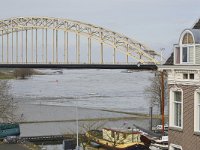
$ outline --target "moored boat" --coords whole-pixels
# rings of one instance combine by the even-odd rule
[[[153,132],[142,128],[136,125],[134,125],[135,127],[145,134],[146,137],[150,140],[151,140],[151,147],[150,145],[151,149],[167,150],[168,148],[168,132],[167,134],[168,125],[165,125],[165,135],[163,136],[161,132],[161,130],[156,131],[158,132]],[[162,125],[157,125],[157,129],[161,129],[162,127]]]
[[[107,149],[111,150],[149,150],[150,142],[151,144],[150,140],[143,135],[138,131],[136,131],[128,129],[111,129],[105,128],[101,130],[103,131],[97,130],[93,130],[89,131],[86,133],[86,137],[92,142],[94,142],[98,144]]]
[[[19,136],[20,134],[20,128],[18,123],[0,123],[0,139],[2,139],[8,136]]]

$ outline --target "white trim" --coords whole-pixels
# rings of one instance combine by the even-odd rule
[[[171,143],[169,149],[170,150],[174,150],[174,148],[180,148],[178,149],[183,150],[182,147],[182,146]]]
[[[173,84],[190,85],[195,85],[200,86],[200,66],[195,65],[191,66],[182,65],[176,66],[178,65],[173,65],[171,66],[158,66],[158,69],[159,71],[164,70],[167,72],[168,76],[167,75],[168,84]],[[193,73],[194,75],[194,79],[183,79],[182,76],[183,73],[189,73],[187,74]]]
[[[200,88],[196,90],[195,89],[194,96],[194,132],[200,132],[200,115],[199,117],[200,113],[199,115],[200,107],[199,109],[200,105],[200,102],[198,102],[199,100],[200,92]]]
[[[183,65],[185,64],[190,65],[195,64],[195,54],[196,48],[195,39],[193,33],[189,30],[191,29],[188,29],[184,30],[181,34],[179,39],[180,53],[180,64],[184,64]],[[189,57],[189,52],[188,54],[189,50],[189,47],[193,47],[193,55],[194,59],[193,57],[193,62],[183,62],[182,57],[183,53],[182,50],[183,52],[183,47],[187,47],[187,58],[188,56],[187,61],[190,59],[188,59]],[[183,38],[186,33],[187,35],[187,33],[191,34],[193,39],[194,44],[193,42],[193,44],[182,44]]]
[[[183,129],[183,90],[180,88],[176,87],[172,87],[170,90],[170,97],[169,101],[170,99],[169,114],[169,126],[172,127],[180,129]],[[174,92],[178,92],[176,91],[181,92],[181,126],[176,126],[174,123]]]
[[[180,64],[181,64],[185,65],[183,64],[190,65],[195,64],[194,59],[195,61],[195,55],[194,54],[196,50],[196,49],[195,45],[187,44],[189,45],[183,44],[185,45],[181,45],[180,48]],[[183,48],[187,48],[187,62],[183,62]],[[193,49],[193,62],[190,62],[189,57],[190,59],[190,48],[193,47],[192,51]]]
[[[193,60],[193,64],[196,64],[196,48],[197,44],[194,45]]]
[[[195,64],[197,65],[190,65],[192,66],[188,65],[164,65],[160,66],[162,65],[157,65],[158,67],[159,72],[161,70],[192,70],[199,71],[200,69],[200,65],[198,64],[199,65]]]
[[[182,42],[183,38],[186,33],[190,33],[192,35],[194,43],[191,45],[195,44],[195,39],[193,34],[190,29],[185,29],[181,34],[179,40],[179,45],[183,45]],[[186,45],[187,45],[187,44],[186,43]]]
[[[186,85],[191,85],[195,86],[193,85],[200,86],[200,82],[198,81],[190,81],[192,80],[188,81],[187,80],[185,81],[179,80],[173,81],[175,80],[168,80],[168,84],[171,85],[177,84]]]
[[[173,61],[175,65],[177,64],[177,65],[181,63],[181,62],[180,58],[181,60],[180,56],[180,52],[181,50],[179,45],[175,45],[174,48],[174,52]],[[179,50],[179,63],[176,63],[177,61],[176,62],[177,55],[176,57],[177,52],[176,51],[177,47]]]

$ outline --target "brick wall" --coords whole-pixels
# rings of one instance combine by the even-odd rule
[[[169,128],[169,144],[171,143],[176,144],[182,146],[183,150],[200,150],[200,135],[198,135],[194,134],[194,91],[198,88],[199,88],[198,86],[186,85],[179,85],[177,86],[183,90],[183,130],[179,130],[179,132],[177,129]],[[169,90],[172,86],[174,85],[169,85]]]

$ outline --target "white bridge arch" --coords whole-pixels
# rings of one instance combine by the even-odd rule
[[[119,51],[125,55],[126,55],[126,64],[132,63],[151,64],[159,64],[159,62],[155,57],[160,55],[154,51],[143,44],[139,42],[128,37],[118,33],[98,26],[77,21],[66,19],[46,17],[15,17],[17,18],[12,18],[0,20],[0,38],[1,44],[0,51],[1,57],[0,62],[3,64],[25,64],[30,63],[34,64],[41,63],[49,63],[49,58],[53,64],[69,64],[68,55],[68,43],[69,45],[68,37],[68,33],[71,32],[76,35],[76,62],[74,63],[80,64],[80,36],[84,36],[87,37],[88,43],[88,47],[87,51],[88,55],[88,64],[92,64],[92,51],[91,44],[93,39],[97,40],[100,45],[100,60],[99,64],[104,64],[104,44],[111,46],[113,50],[113,64],[120,63],[116,61],[116,51]],[[63,52],[64,62],[59,61],[58,54],[58,31],[64,32],[64,41]],[[48,38],[48,30],[52,31],[53,36],[52,45],[53,43],[52,51],[50,52],[47,44]],[[38,49],[38,31],[41,30],[42,42],[41,49]],[[42,58],[40,61],[38,58],[39,51],[42,51]],[[47,55],[50,53],[52,54],[51,58]],[[20,61],[19,57],[23,57]],[[29,60],[29,53],[31,56]],[[19,33],[22,32],[22,34]]]

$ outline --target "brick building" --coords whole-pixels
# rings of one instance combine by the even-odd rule
[[[167,73],[169,97],[169,150],[200,150],[200,19],[194,26],[193,28],[189,29],[185,29],[181,34],[178,43],[174,45],[174,52],[172,56],[173,58],[172,64],[164,65],[159,68],[159,70],[168,72]]]

